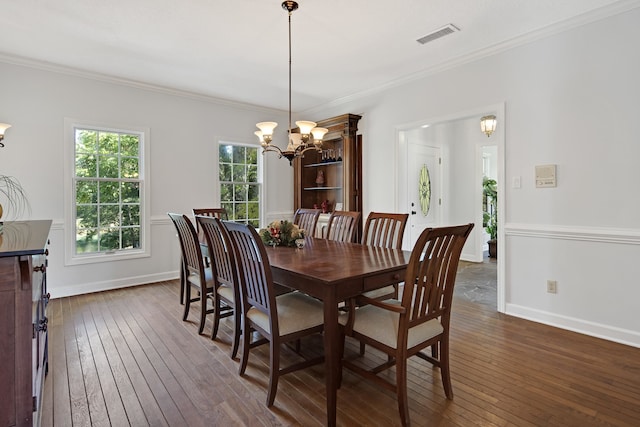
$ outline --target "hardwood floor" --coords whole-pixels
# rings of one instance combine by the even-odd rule
[[[194,426],[322,426],[325,420],[324,372],[321,365],[281,377],[274,407],[268,409],[265,405],[268,376],[268,354],[266,347],[253,350],[245,378],[237,376],[238,362],[229,358],[232,329],[229,317],[222,321],[217,341],[197,334],[197,310],[194,306],[187,322],[181,321],[182,307],[178,302],[178,282],[170,281],[119,290],[51,300],[49,307],[49,372],[45,384],[43,426],[143,426],[147,425]],[[418,358],[410,359],[409,393],[412,424],[416,426],[640,426],[640,349],[630,347],[499,314],[486,305],[456,297],[453,308],[451,335],[451,371],[455,397],[452,402],[445,399],[439,372]],[[338,393],[338,426],[390,426],[399,424],[395,394],[378,388],[345,369],[342,387]],[[322,341],[313,339],[302,342],[303,352],[315,354],[322,351]],[[365,356],[367,363],[376,363],[384,356],[369,347]],[[347,342],[347,354],[356,355],[358,348],[356,342]],[[298,357],[293,351],[283,350],[283,360],[294,360]],[[204,333],[210,334],[212,323],[209,319]]]

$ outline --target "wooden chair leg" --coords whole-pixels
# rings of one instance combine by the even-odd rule
[[[183,321],[186,321],[188,317],[191,301],[191,286],[187,283],[185,287],[184,304]]]
[[[231,359],[235,359],[239,348],[239,344],[240,338],[242,334],[241,319],[241,313],[238,307],[234,307],[234,327],[233,342],[231,352]]]
[[[243,321],[242,330],[243,331],[242,336],[243,345],[242,348],[242,355],[240,364],[239,369],[239,375],[243,375],[245,372],[249,356],[250,344],[251,328],[246,325],[246,322]]]
[[[270,370],[269,389],[267,397],[267,407],[271,407],[273,405],[276,395],[279,377],[279,372],[280,346],[276,339],[272,338],[270,341]]]
[[[213,322],[213,327],[211,335],[211,339],[213,340],[216,338],[220,320],[220,311],[221,307],[220,300],[217,294],[214,294],[213,299],[214,310],[213,315],[214,315]]]
[[[359,352],[360,356],[364,356],[365,352],[365,344],[362,342],[360,342],[360,348]]]
[[[408,404],[407,387],[407,362],[406,357],[399,356],[398,354],[396,368],[396,381],[398,405],[402,426],[410,426],[410,420]]]
[[[186,280],[183,263],[181,258],[180,265],[180,276],[179,280],[180,284],[180,304],[184,305],[185,303],[185,296]]]
[[[206,320],[207,308],[207,294],[206,290],[201,290],[200,293],[200,302],[201,306],[200,321],[199,327],[198,334],[202,334],[205,324]]]
[[[440,366],[441,374],[443,385],[447,399],[452,400],[453,398],[453,392],[451,382],[449,364],[449,348],[448,338],[444,337],[440,343]]]

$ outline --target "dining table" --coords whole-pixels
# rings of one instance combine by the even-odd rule
[[[403,281],[411,253],[403,250],[377,247],[310,237],[306,237],[304,246],[300,248],[277,246],[266,246],[274,282],[305,293],[322,301],[324,313],[324,339],[326,390],[327,426],[336,426],[337,404],[338,370],[340,366],[340,344],[341,336],[338,321],[340,303],[365,292]]]

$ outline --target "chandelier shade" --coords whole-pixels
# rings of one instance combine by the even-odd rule
[[[321,151],[323,137],[328,131],[328,129],[317,127],[315,122],[307,121],[297,121],[295,125],[299,128],[299,133],[293,133],[292,124],[291,91],[291,18],[292,12],[298,8],[298,3],[294,1],[283,1],[282,6],[288,13],[289,37],[289,112],[288,143],[285,151],[272,143],[274,130],[277,126],[277,122],[260,122],[255,125],[260,129],[254,133],[260,141],[263,150],[263,154],[267,152],[275,152],[280,158],[284,157],[288,159],[291,165],[295,158],[303,156],[305,151],[312,150]]]

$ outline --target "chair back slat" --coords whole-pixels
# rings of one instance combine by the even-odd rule
[[[183,263],[189,272],[198,274],[204,277],[204,262],[200,245],[196,231],[191,221],[186,215],[173,213],[168,213],[177,230],[182,252]]]
[[[194,208],[193,211],[194,216],[206,216],[211,217],[218,218],[222,220],[228,220],[228,216],[227,212],[225,208]],[[196,229],[198,233],[198,238],[201,243],[206,243],[205,237],[197,222],[196,223]]]
[[[243,303],[243,311],[252,306],[266,314],[276,325],[272,325],[271,331],[277,331],[277,315],[273,287],[272,273],[264,245],[254,228],[245,224],[230,222],[223,222],[228,232],[235,256],[241,295]]]
[[[396,249],[401,249],[406,225],[408,218],[408,214],[383,213],[375,212],[371,212],[367,218],[364,232],[362,240],[362,245],[375,246]]]
[[[439,318],[444,328],[448,329],[453,292],[459,259],[465,242],[473,227],[472,223],[465,225],[425,229],[418,239],[412,251],[406,274],[402,302],[407,314],[400,317],[400,333],[406,334],[409,328],[435,318]]]
[[[330,215],[327,227],[326,237],[327,239],[345,242],[353,242],[355,237],[360,217],[360,212],[344,211],[335,211]]]
[[[236,279],[235,274],[235,261],[234,254],[231,248],[227,231],[219,218],[210,216],[196,215],[196,222],[204,235],[207,244],[209,257],[214,268],[215,276],[217,283],[226,285],[235,288]]]
[[[305,235],[311,237],[315,237],[317,224],[321,210],[319,209],[310,209],[300,208],[295,212],[293,223],[297,225],[301,229],[305,231]]]

